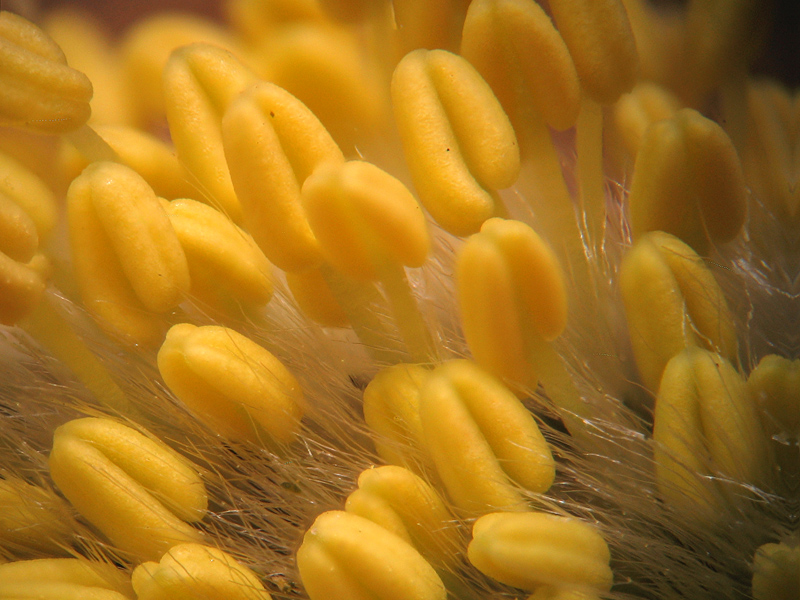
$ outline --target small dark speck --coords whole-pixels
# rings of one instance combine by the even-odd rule
[[[357,376],[353,375],[349,375],[348,377],[353,386],[357,389],[363,391],[366,387],[368,382],[365,381],[361,378]]]
[[[448,152],[451,150],[448,148],[446,148],[446,151]]]
[[[273,111],[270,111],[270,117],[273,117],[273,119],[275,115]]]

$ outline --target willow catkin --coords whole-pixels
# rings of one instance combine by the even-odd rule
[[[775,219],[758,196],[738,197],[724,236],[713,235],[700,219],[687,225],[707,244],[682,272],[664,255],[684,243],[662,243],[653,251],[675,283],[670,308],[675,350],[656,335],[643,337],[659,347],[657,368],[641,358],[642,327],[664,317],[638,288],[640,268],[622,268],[622,255],[633,256],[627,182],[636,181],[636,165],[606,165],[619,179],[605,179],[605,224],[600,242],[586,236],[589,226],[574,197],[566,211],[582,252],[548,254],[550,309],[539,315],[531,269],[509,269],[509,290],[525,290],[511,348],[540,336],[552,341],[536,354],[539,379],[496,381],[507,418],[523,432],[505,438],[491,408],[462,400],[430,406],[440,395],[442,363],[480,357],[469,336],[476,316],[461,314],[454,276],[464,237],[498,214],[556,247],[558,228],[543,228],[546,193],[520,169],[517,139],[532,120],[508,121],[489,84],[461,57],[441,50],[404,47],[436,36],[406,34],[395,26],[430,28],[443,17],[436,11],[410,11],[393,21],[390,2],[326,2],[293,12],[285,0],[269,0],[273,15],[225,26],[238,54],[196,45],[175,54],[167,78],[167,119],[188,173],[178,187],[190,197],[167,209],[151,190],[103,206],[114,229],[93,228],[89,237],[72,221],[73,256],[64,249],[62,222],[51,240],[33,244],[34,216],[23,202],[0,215],[19,215],[16,241],[0,243],[3,255],[25,261],[38,248],[56,267],[42,272],[28,309],[41,297],[108,379],[127,400],[110,409],[40,344],[42,331],[19,319],[30,310],[3,315],[0,342],[0,477],[71,499],[70,480],[48,470],[55,429],[74,419],[99,417],[147,433],[193,466],[208,495],[208,512],[188,528],[191,544],[149,552],[145,563],[76,505],[49,545],[0,536],[0,556],[8,562],[75,555],[112,566],[142,598],[158,598],[159,579],[194,568],[216,582],[219,571],[202,567],[209,556],[256,590],[254,597],[315,600],[333,589],[348,597],[495,598],[535,597],[741,598],[781,592],[790,560],[764,562],[793,545],[792,517],[797,495],[796,403],[786,395],[795,374],[796,326],[786,315],[796,308],[796,221]],[[353,158],[374,166],[423,203],[430,244],[394,272],[434,351],[416,352],[392,288],[366,284],[329,257],[348,247],[329,223],[308,226],[300,189],[318,168],[345,178]],[[257,40],[269,31],[295,40],[301,25],[311,41],[337,35],[356,48],[347,72],[357,78],[336,97],[378,88],[377,103],[389,99],[393,71],[396,124],[385,110],[361,115],[339,108],[311,113],[312,100],[254,80],[269,49]],[[369,469],[389,462],[414,472],[443,502],[431,524],[448,517],[446,561],[413,536],[344,511]],[[720,451],[720,436],[708,425],[676,428],[660,399],[677,397],[668,388],[656,399],[662,371],[688,338],[695,352],[724,354],[727,382],[736,382],[736,397],[715,383],[714,402],[697,402],[712,420],[716,407],[748,404],[748,425],[726,420],[728,437],[744,430],[752,441]],[[258,246],[268,258],[314,286],[287,287],[287,277],[276,269],[271,299],[260,253],[247,294],[223,260],[203,284],[239,310],[218,311],[192,290],[203,240],[208,251],[223,230],[233,248]],[[158,370],[156,352],[170,326],[173,332],[222,331],[225,360],[189,362],[196,387]],[[503,498],[482,498],[478,511],[450,472],[481,442]],[[518,515],[491,516],[514,507],[528,529],[552,531],[546,544],[513,546],[500,531],[500,551],[470,517],[486,513],[499,524]],[[317,46],[284,43],[282,62],[299,70],[291,81],[307,82],[326,63]],[[555,577],[527,567],[538,551],[570,551],[572,537],[589,539],[596,552],[588,556],[575,552]],[[285,217],[311,240],[311,249],[295,261],[269,234],[273,215]],[[574,148],[569,134],[555,137],[562,164],[549,160],[547,180],[574,192]],[[188,232],[171,214],[197,200],[233,220]],[[688,518],[676,496],[707,483],[716,500],[714,521]],[[632,85],[631,31],[623,27],[611,31],[625,57],[611,90],[594,90],[604,101]],[[170,43],[196,28],[177,19],[158,44],[137,47],[138,59],[158,59]],[[574,60],[613,59],[619,52],[595,53],[572,25],[566,46]],[[176,74],[202,54],[202,87],[185,87]],[[734,148],[725,142],[721,159],[710,145],[705,161],[716,183]],[[461,32],[467,2],[449,2],[449,41]],[[135,109],[153,123],[166,118],[148,90]],[[447,182],[464,184],[477,201],[465,215]],[[793,94],[778,85],[775,121],[793,127],[779,107],[796,105]],[[323,213],[323,193],[350,188],[338,181],[314,190],[313,217]],[[119,286],[106,298],[80,296],[111,275]],[[113,178],[132,167],[91,165],[78,184],[100,173]],[[303,123],[311,124],[323,150],[304,155]],[[168,278],[148,268],[170,239]],[[744,176],[765,174],[753,152],[741,152]],[[135,217],[141,207],[158,225],[148,239]],[[29,154],[26,138],[17,135],[8,146],[20,162]],[[230,0],[231,14],[254,14],[255,0]],[[172,337],[164,352],[176,360],[192,348]],[[353,219],[369,208],[393,224],[372,193]],[[386,227],[368,230],[371,242],[392,243]],[[442,444],[454,422],[472,433]],[[482,290],[488,320],[499,288]],[[688,176],[684,199],[708,191]],[[122,337],[106,315],[126,310]],[[376,70],[351,69],[360,55],[380,65]],[[435,120],[415,111],[422,104],[438,107]],[[554,34],[567,36],[565,19],[556,14]],[[317,325],[302,306],[317,314],[338,327]],[[700,394],[682,374],[679,381],[692,399]],[[342,152],[327,131],[346,132]],[[526,458],[535,455],[541,468],[533,478]],[[285,185],[257,167],[272,164]],[[759,144],[785,142],[773,134],[756,138]],[[795,175],[769,172],[790,187]],[[758,460],[733,455],[758,447]],[[592,74],[582,65],[577,71],[584,87]],[[49,169],[70,173],[66,157]],[[345,219],[354,206],[344,203],[335,217]],[[402,368],[399,385],[380,389]],[[226,402],[214,412],[202,409],[204,402]],[[126,269],[103,272],[103,259]],[[398,67],[397,47],[412,51]],[[613,109],[598,117],[614,128]],[[481,44],[480,32],[471,32],[470,48]],[[307,297],[296,302],[291,292],[302,287]],[[142,190],[154,186],[126,175]],[[185,243],[189,274],[179,255]],[[609,2],[618,17],[625,3]],[[284,116],[297,128],[281,130]]]

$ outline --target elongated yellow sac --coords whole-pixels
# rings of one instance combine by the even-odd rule
[[[136,567],[132,575],[132,583],[138,600],[171,600],[197,598],[204,600],[271,600],[270,594],[266,591],[256,575],[248,568],[237,561],[230,555],[216,548],[199,544],[187,543],[174,546],[161,558],[160,562],[146,562]]]
[[[293,441],[299,429],[302,416],[303,393],[295,377],[270,352],[236,331],[220,326],[196,326],[189,324],[177,324],[170,329],[158,355],[158,367],[164,380],[175,395],[218,433],[239,440],[245,440],[264,445],[271,445],[275,442],[286,443]]]
[[[743,169],[748,186],[769,211],[781,219],[784,215],[796,220],[800,214],[800,196],[797,192],[796,182],[799,174],[796,149],[797,140],[792,95],[789,89],[774,81],[766,79],[748,80],[747,91],[747,143],[740,150]]]
[[[754,600],[794,600],[800,593],[800,546],[791,545],[791,539],[788,543],[770,543],[760,546],[755,553],[753,564],[752,593]]]
[[[319,165],[329,162],[340,163],[345,162],[342,153],[325,128],[308,108],[292,95],[274,84],[258,82],[232,102],[225,115],[222,124],[225,151],[235,189],[241,201],[245,225],[270,261],[281,269],[292,272],[304,271],[319,266],[322,262],[319,245],[308,223],[300,198],[300,189],[304,182]]]
[[[384,81],[373,54],[363,50],[360,38],[351,30],[335,23],[318,23],[304,22],[281,28],[264,37],[254,59],[258,66],[260,77],[281,87],[303,102],[319,119],[347,154],[358,154],[358,142],[385,135],[388,112],[388,96]]]
[[[720,126],[691,109],[681,109],[670,119],[659,121],[651,125],[644,134],[636,160],[629,198],[630,220],[634,239],[649,231],[659,230],[675,235],[701,254],[705,254],[711,245],[730,241],[737,236],[745,221],[747,195],[743,173],[737,152],[728,136]]]
[[[442,364],[427,378],[421,391],[419,411],[425,446],[453,503],[466,514],[479,515],[498,510],[525,510],[523,491],[542,493],[549,489],[555,477],[555,465],[551,452],[532,415],[509,389],[471,361],[457,360]]]
[[[68,66],[63,51],[52,39],[37,26],[12,12],[0,11],[0,124],[13,126],[35,132],[56,134],[75,131],[85,124],[91,113],[89,104],[93,92],[91,82],[84,74]]]
[[[176,198],[193,197],[198,195],[198,190],[191,182],[191,177],[176,156],[174,148],[170,144],[147,132],[130,126],[112,124],[95,126],[96,132],[117,154],[121,162],[136,171],[153,189],[157,196],[171,200]],[[89,165],[89,161],[76,149],[66,145],[62,148],[59,158],[60,168],[66,181],[71,181],[76,177]]]
[[[423,479],[403,467],[390,465],[364,470],[359,477],[357,490],[350,494],[346,502],[345,511],[369,519],[410,543],[437,569],[456,568],[461,550],[459,534],[454,516],[448,509],[435,489]]]
[[[485,222],[479,233],[472,236],[460,250],[457,259],[456,276],[462,324],[467,342],[476,361],[491,373],[515,386],[535,388],[538,378],[538,366],[530,359],[532,346],[555,339],[566,327],[567,311],[565,279],[557,259],[547,244],[527,224],[517,221],[494,218]]]
[[[305,535],[296,558],[303,585],[311,600],[445,600],[447,594],[441,580],[431,565],[407,542],[393,533],[365,518],[342,511],[329,511],[319,516]]]
[[[632,158],[637,155],[646,131],[655,122],[673,117],[681,107],[679,99],[667,89],[654,83],[645,81],[637,84],[630,93],[624,94],[614,106],[614,123],[626,151]]]
[[[750,374],[746,384],[759,406],[764,419],[764,423],[770,435],[778,434],[782,437],[795,437],[800,435],[800,360],[791,360],[775,355],[769,355],[764,357]]]
[[[58,210],[54,194],[43,180],[22,163],[10,155],[0,151],[0,171],[3,175],[0,179],[0,194],[18,206],[32,221],[40,244],[46,243],[57,222]],[[0,235],[0,249],[13,245],[5,235]]]
[[[422,210],[409,190],[398,180],[374,165],[363,161],[350,161],[343,164],[322,165],[310,175],[303,185],[301,197],[310,225],[320,244],[323,255],[330,264],[356,280],[377,280],[387,264],[419,268],[425,261],[429,251],[429,239],[426,220]]]
[[[457,50],[458,29],[454,25],[458,18],[463,16],[459,6],[464,4],[463,0],[440,0],[436,2],[428,2],[424,0],[392,0],[392,12],[402,54],[419,48],[430,49],[443,49],[453,51]]]
[[[242,218],[242,210],[232,183],[223,147],[221,125],[223,115],[235,97],[256,81],[256,76],[230,52],[210,44],[198,43],[183,47],[174,52],[164,68],[163,79],[166,112],[171,137],[180,160],[196,180],[201,199],[216,207],[238,223]]]
[[[517,179],[520,167],[518,144],[509,120],[489,86],[465,59],[445,51],[419,49],[408,54],[398,64],[392,77],[391,90],[395,118],[414,185],[423,205],[443,228],[455,235],[468,235],[476,232],[483,222],[499,212],[497,190],[510,187]]]
[[[601,594],[594,591],[582,589],[571,589],[548,586],[542,586],[537,589],[535,593],[528,596],[527,600],[601,600]]]
[[[34,224],[22,210],[0,193],[0,219],[5,220],[0,227],[0,233],[8,235],[0,243],[0,324],[12,325],[32,312],[41,300],[51,269],[49,260],[41,253],[35,252],[38,242]]]
[[[429,466],[429,458],[424,448],[424,440],[419,413],[420,391],[431,370],[420,365],[406,364],[398,364],[383,369],[376,375],[364,391],[363,400],[363,409],[365,420],[370,429],[378,453],[387,463],[405,467],[418,474],[422,474],[424,469],[423,465]]]
[[[19,478],[7,476],[0,480],[0,560],[5,556],[18,556],[64,555],[69,552],[73,534],[73,524],[68,505],[50,490],[30,484]]]
[[[56,429],[49,459],[49,468],[53,480],[64,495],[77,510],[122,550],[141,560],[157,560],[174,544],[201,541],[203,534],[186,523],[201,520],[205,515],[208,501],[205,486],[191,463],[164,445],[129,427],[108,419],[86,418],[71,421]]]
[[[673,236],[662,232],[652,232],[643,236],[624,257],[620,268],[619,283],[635,360],[643,383],[653,394],[658,389],[664,367],[671,358],[686,347],[699,346],[719,353],[731,361],[736,361],[738,345],[732,316],[722,290],[703,260],[690,247]]]
[[[550,0],[549,5],[560,33],[570,51],[584,91],[593,100],[602,104],[613,104],[623,92],[630,91],[635,82],[638,70],[638,55],[632,29],[622,0]]]
[[[0,599],[5,600],[129,600],[132,596],[131,584],[127,576],[110,564],[74,558],[44,559],[12,562],[0,565]]]
[[[164,208],[148,184],[134,170],[117,163],[99,162],[92,164],[71,184],[67,195],[70,241],[74,268],[85,306],[107,333],[128,344],[156,345],[163,334],[163,323],[157,316],[174,308],[184,299],[190,288],[189,270],[185,255]]]
[[[550,19],[538,3],[531,0],[474,0],[469,6],[462,35],[461,54],[472,64],[488,83],[516,127],[525,127],[528,106],[532,104],[547,124],[562,131],[574,125],[580,109],[580,85],[575,67],[566,45]]]
[[[0,152],[0,239],[0,323],[10,325],[18,322],[33,311],[42,297],[51,269],[50,262],[40,250],[47,242],[56,223],[57,209],[53,194],[44,182],[26,167],[8,154]]]
[[[256,45],[277,29],[292,24],[310,22],[325,22],[327,17],[317,0],[272,0],[268,2],[261,0],[229,0],[225,6],[226,14],[231,25],[245,40],[250,45]]]
[[[546,588],[588,594],[577,598],[593,598],[609,591],[613,581],[613,574],[609,565],[610,553],[605,540],[594,527],[577,519],[536,512],[492,513],[479,518],[473,526],[473,538],[468,547],[468,560],[483,573],[505,584],[530,591]],[[549,595],[549,591],[542,594],[541,598],[570,598],[570,595]]]
[[[198,299],[213,306],[232,307],[236,302],[248,306],[260,306],[268,303],[272,295],[271,266],[250,235],[238,227],[227,217],[212,207],[190,199],[177,199],[165,205],[167,213],[186,256],[191,282],[191,294]]]
[[[654,412],[654,431],[656,471],[660,493],[664,500],[686,519],[712,523],[719,519],[723,502],[744,497],[741,490],[718,487],[706,476],[713,475],[742,486],[763,485],[769,481],[765,440],[758,409],[741,376],[726,359],[709,351],[693,347],[681,352],[671,359],[664,370]]]
[[[155,126],[162,126],[165,115],[165,103],[162,77],[164,68],[174,50],[187,45],[202,42],[226,49],[237,55],[238,49],[234,36],[218,23],[195,14],[184,12],[155,12],[133,24],[126,32],[120,44],[121,68],[127,80],[136,83],[135,93],[130,94],[137,125],[146,129]]]
[[[110,32],[106,26],[89,14],[63,4],[54,9],[48,10],[42,21],[42,27],[62,49],[67,58],[68,64],[86,75],[92,83],[94,93],[91,100],[91,123],[115,123],[133,125],[133,109],[134,95],[125,78],[125,71],[119,68],[120,64],[117,48],[112,44]]]
[[[349,322],[347,315],[335,298],[334,294],[320,269],[316,268],[300,272],[289,272],[285,274],[287,284],[297,304],[304,314],[317,323],[325,327],[346,327]]]

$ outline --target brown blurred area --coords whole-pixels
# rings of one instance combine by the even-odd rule
[[[103,21],[115,32],[120,32],[131,23],[144,15],[159,11],[184,10],[202,14],[214,19],[223,19],[225,0],[0,0],[2,7],[35,19],[38,13],[54,6],[73,6],[90,12]],[[762,0],[770,25],[764,49],[753,65],[753,71],[758,74],[765,75],[778,79],[790,87],[800,87],[800,0]],[[651,0],[655,5],[681,5],[686,0]]]
[[[156,12],[173,11],[189,11],[208,16],[215,19],[222,19],[224,11],[224,0],[37,0],[0,0],[3,8],[17,12],[29,18],[35,18],[40,14],[54,7],[73,7],[90,13],[108,25],[112,32],[120,32],[133,22],[145,15]]]

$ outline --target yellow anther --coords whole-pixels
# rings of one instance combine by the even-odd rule
[[[458,31],[454,24],[458,22],[459,14],[464,9],[459,6],[465,4],[460,0],[441,0],[437,2],[428,2],[424,0],[393,0],[392,5],[392,12],[400,43],[402,54],[421,48],[431,50],[435,49],[456,50]]]
[[[0,566],[0,598],[12,600],[128,600],[132,593],[130,582],[126,576],[109,564],[73,558],[45,559],[11,562]]]
[[[326,16],[317,0],[239,0],[230,0],[224,4],[228,19],[234,29],[238,31],[250,45],[256,45],[264,41],[264,36],[272,35],[280,28],[294,23],[309,22],[321,22],[325,20]]]
[[[222,435],[267,445],[292,442],[299,428],[302,416],[303,393],[297,380],[270,352],[244,336],[230,329],[217,326],[196,327],[188,323],[172,326],[158,354],[158,366],[163,378],[171,390],[202,419]]]
[[[36,225],[26,212],[14,201],[0,191],[0,254],[4,254],[8,259],[19,262],[26,263],[31,260],[38,249],[39,241]]]
[[[744,65],[749,65],[759,54],[763,45],[763,31],[769,28],[768,21],[772,18],[759,0],[739,0],[721,3],[711,0],[695,0],[687,5],[682,29],[685,47],[684,59],[678,68],[680,75],[676,78],[675,86],[690,105],[700,105],[707,101],[709,95],[739,75]]]
[[[0,558],[6,550],[11,556],[24,556],[34,552],[49,555],[62,555],[69,552],[73,534],[71,517],[67,505],[57,496],[47,489],[27,483],[17,477],[8,477],[0,480]]]
[[[51,264],[43,254],[37,252],[28,263],[17,262],[0,251],[0,324],[12,325],[31,312],[38,305],[46,286],[51,270]]]
[[[236,45],[232,36],[219,25],[209,20],[184,13],[161,13],[141,20],[129,29],[120,47],[123,69],[129,83],[135,85],[133,97],[138,125],[147,129],[154,124],[161,125],[165,114],[165,105],[162,81],[163,70],[172,52],[180,47],[199,42],[203,42],[235,51]]]
[[[348,317],[337,301],[322,272],[318,269],[312,269],[302,272],[286,272],[286,278],[287,284],[297,304],[305,315],[321,325],[327,327],[344,327],[348,325]]]
[[[89,103],[92,96],[92,85],[86,75],[68,66],[65,56],[57,44],[38,27],[16,14],[0,10],[0,124],[43,133],[64,133],[77,130],[85,124],[91,114]]]
[[[752,596],[754,600],[795,600],[800,592],[800,546],[783,543],[770,543],[760,546],[756,551],[753,563]]]
[[[614,106],[614,122],[626,151],[633,157],[637,155],[643,138],[648,127],[658,121],[670,118],[680,109],[681,105],[677,97],[667,89],[650,82],[643,82],[636,85],[630,93],[622,96]]]
[[[613,575],[609,565],[610,553],[606,542],[595,528],[574,518],[534,512],[518,513],[492,513],[479,518],[473,526],[473,539],[468,548],[468,557],[471,563],[484,573],[505,584],[531,591],[543,586],[563,590],[574,590],[590,594],[604,594],[610,590],[613,580]]]
[[[231,301],[253,306],[263,305],[269,302],[272,294],[271,265],[250,236],[239,228],[223,214],[208,205],[189,199],[179,199],[168,203],[166,210],[186,256],[191,278],[191,293],[202,301],[215,305],[228,305]]]
[[[643,384],[652,392],[657,391],[665,365],[673,356],[688,346],[699,345],[718,352],[731,361],[735,361],[738,347],[733,319],[722,290],[703,260],[688,246],[672,235],[661,232],[652,232],[642,237],[624,257],[620,268],[619,283],[635,358]]]
[[[496,379],[471,362],[460,360],[441,364],[427,379],[421,391],[419,412],[426,448],[435,463],[437,471],[455,505],[467,514],[478,515],[497,510],[521,510],[526,506],[520,488],[535,493],[544,493],[551,485],[555,476],[555,465],[551,452],[532,415],[512,393]]]
[[[528,596],[527,600],[601,600],[601,592],[561,588],[549,586],[540,586],[533,595]]]
[[[378,525],[362,517],[342,511],[331,511],[321,514],[306,533],[296,558],[303,585],[311,600],[445,600],[447,594],[441,580],[432,567],[409,543]]]
[[[420,462],[425,461],[423,436],[419,413],[419,399],[420,391],[431,370],[419,365],[399,364],[384,369],[377,374],[364,391],[363,406],[365,421],[371,429],[377,452],[387,463],[406,467],[419,474],[422,472]]]
[[[677,236],[700,253],[705,253],[710,243],[723,243],[735,238],[744,223],[747,197],[743,173],[736,150],[727,134],[720,126],[691,109],[681,109],[673,118],[655,123],[645,132],[636,160],[629,200],[632,231],[635,239],[649,231],[662,230]]]
[[[415,50],[401,60],[394,72],[391,89],[395,117],[413,181],[422,203],[441,226],[455,235],[468,235],[477,231],[483,222],[497,213],[499,198],[494,191],[512,186],[519,174],[519,150],[514,132],[500,104],[489,86],[465,59],[442,50]]]
[[[517,386],[535,387],[538,379],[537,366],[531,360],[531,346],[555,339],[566,327],[567,305],[564,275],[556,257],[544,241],[528,226],[521,222],[496,218],[485,222],[479,233],[471,237],[459,252],[456,275],[463,330],[471,351],[476,361],[493,374]]]
[[[655,462],[660,493],[665,500],[687,518],[713,522],[720,514],[720,490],[707,481],[709,475],[722,477],[743,486],[762,485],[768,479],[765,441],[757,408],[742,378],[729,362],[717,354],[698,348],[688,348],[670,360],[664,371],[655,405],[654,420]],[[742,496],[741,492],[733,491],[731,498]]]
[[[794,220],[800,213],[800,198],[797,193],[795,183],[800,175],[796,155],[797,133],[792,108],[792,101],[789,90],[774,81],[761,80],[748,83],[747,95],[748,118],[747,125],[747,143],[741,150],[743,170],[749,186],[762,205],[779,219],[787,215]]]
[[[596,102],[603,104],[612,104],[624,93],[631,90],[635,82],[638,69],[638,56],[635,41],[623,0],[550,0],[549,5],[560,33],[570,51],[585,93]]]
[[[351,161],[343,164],[323,165],[308,177],[302,188],[301,197],[310,225],[320,244],[323,255],[329,263],[351,277],[362,280],[374,280],[379,278],[387,263],[418,268],[425,262],[430,248],[426,219],[415,198],[401,182],[372,164],[360,161]]]
[[[393,315],[413,361],[427,362],[435,358],[433,343],[407,281],[404,267],[421,267],[430,249],[425,216],[415,199],[402,183],[374,165],[361,161],[352,161],[342,164],[323,164],[309,176],[302,188],[301,197],[311,227],[318,239],[322,254],[330,264],[352,279],[364,281],[379,280],[391,304]],[[363,306],[352,306],[351,322],[356,323],[364,311]]]
[[[109,33],[99,21],[95,20],[87,13],[64,4],[48,11],[43,20],[42,27],[62,49],[70,66],[87,75],[92,84],[94,92],[90,105],[92,123],[111,123],[131,125],[134,121],[133,103],[138,91],[129,87],[123,70],[119,68],[119,57],[116,49],[112,45]]]
[[[120,161],[130,167],[145,179],[157,196],[168,199],[197,197],[201,193],[191,183],[191,176],[179,162],[171,145],[144,131],[123,125],[99,125],[95,129],[102,139],[106,141],[119,157]],[[68,145],[63,150],[60,158],[65,179],[70,181],[77,177],[89,163],[77,150]]]
[[[349,495],[344,510],[373,521],[410,543],[437,569],[457,565],[460,540],[454,516],[448,511],[443,501],[433,487],[407,469],[397,466],[385,466],[365,470],[358,478],[359,489]]]
[[[207,495],[203,482],[190,463],[165,445],[126,426],[108,419],[85,418],[68,422],[56,429],[49,459],[50,472],[53,480],[64,495],[81,514],[121,549],[143,560],[157,559],[172,546],[179,543],[200,541],[202,534],[185,522],[200,521],[206,513]]]
[[[258,55],[260,67],[259,76],[283,88],[303,102],[319,119],[348,154],[356,152],[358,143],[383,132],[388,113],[388,100],[382,76],[368,53],[364,53],[351,31],[334,27],[308,24],[298,24],[284,28],[267,38]]]
[[[54,194],[42,180],[28,168],[6,153],[0,151],[0,194],[15,204],[34,222],[40,244],[46,242],[56,223],[57,217],[57,209]],[[5,244],[0,240],[0,249]]]
[[[241,207],[233,187],[223,147],[221,125],[223,115],[235,97],[256,81],[256,76],[230,52],[217,46],[199,43],[180,48],[171,55],[164,69],[164,98],[171,137],[181,161],[190,173],[195,177],[203,199],[221,210],[238,223],[241,219]]]
[[[100,162],[91,164],[71,185],[68,192],[68,209],[70,238],[74,267],[84,303],[105,330],[129,343],[154,344],[162,334],[161,324],[154,314],[168,312],[183,300],[190,288],[189,271],[183,250],[163,206],[147,183],[131,169],[117,163]]]
[[[781,434],[781,437],[800,437],[800,360],[791,360],[774,355],[768,355],[763,358],[749,376],[747,384],[750,391],[761,408],[764,422],[771,434]]]
[[[192,598],[207,600],[271,600],[270,594],[266,591],[256,575],[248,568],[237,561],[230,555],[216,548],[193,543],[185,543],[174,546],[161,558],[160,562],[146,562],[136,567],[132,575],[132,583],[138,600],[162,600]]]
[[[462,37],[461,54],[474,65],[490,86],[517,128],[524,127],[528,104],[532,104],[550,126],[563,131],[575,124],[580,108],[580,85],[573,61],[562,38],[545,12],[536,2],[529,0],[475,0],[469,6]]]
[[[246,226],[269,260],[285,271],[302,271],[318,266],[322,261],[318,243],[308,224],[300,199],[300,189],[307,177],[321,164],[328,162],[344,162],[343,155],[324,127],[309,109],[289,93],[274,84],[260,82],[251,87],[231,104],[223,120],[225,149],[234,185],[241,201]]]
[[[319,3],[332,18],[347,22],[357,22],[366,19],[369,15],[374,13],[380,7],[381,3],[374,2],[373,0],[318,0]]]

